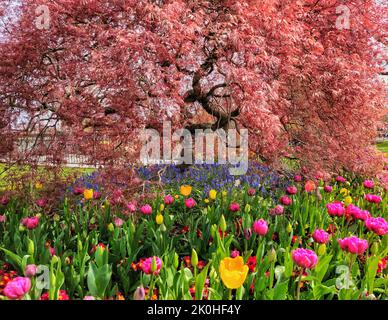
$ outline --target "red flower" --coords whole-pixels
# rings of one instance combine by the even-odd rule
[[[256,267],[256,256],[252,256],[250,257],[249,257],[247,261],[247,265],[250,271],[250,272],[254,272]]]
[[[57,301],[58,300],[69,300],[69,296],[67,294],[66,290],[60,290],[59,293]],[[43,294],[42,294],[40,298],[40,300],[49,300],[49,293],[47,292]]]

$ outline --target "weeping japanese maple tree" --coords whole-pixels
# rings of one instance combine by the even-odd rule
[[[384,113],[384,86],[378,76],[383,70],[386,23],[384,7],[379,1],[361,0],[267,0],[245,1],[223,0],[172,0],[168,1],[134,0],[60,0],[56,1],[20,0],[12,14],[7,13],[9,2],[3,2],[2,9],[5,25],[0,46],[0,151],[2,159],[15,162],[42,161],[63,165],[67,153],[78,153],[88,158],[87,162],[119,167],[139,160],[139,129],[146,128],[160,129],[164,120],[172,121],[173,128],[201,129],[249,129],[249,147],[254,156],[277,167],[282,159],[289,158],[298,163],[305,173],[332,172],[344,169],[359,173],[375,173],[383,164],[374,146],[377,130]]]

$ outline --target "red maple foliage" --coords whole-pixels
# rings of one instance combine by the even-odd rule
[[[172,121],[174,127],[225,129],[232,127],[249,129],[249,148],[263,160],[276,166],[283,157],[297,159],[305,172],[330,172],[345,169],[360,173],[375,173],[383,164],[373,145],[377,128],[384,114],[385,93],[383,84],[378,78],[385,57],[383,49],[387,23],[383,5],[371,0],[261,0],[257,1],[211,0],[110,0],[21,0],[17,12],[18,17],[3,30],[7,39],[0,44],[0,154],[14,161],[36,161],[38,155],[43,155],[45,160],[60,166],[68,152],[83,154],[95,163],[119,166],[138,159],[139,146],[136,142],[141,128],[150,127],[160,129],[164,119]],[[339,5],[349,8],[349,28],[338,28],[338,19],[342,19]],[[22,139],[28,142],[28,146],[15,144]],[[47,8],[48,18],[42,16]]]

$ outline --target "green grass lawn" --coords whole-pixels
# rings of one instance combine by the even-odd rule
[[[377,144],[378,149],[382,152],[387,153],[388,153],[388,139],[387,141],[381,142]]]

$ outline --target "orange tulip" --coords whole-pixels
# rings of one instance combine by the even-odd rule
[[[184,185],[180,187],[180,191],[182,195],[187,197],[188,196],[190,195],[192,191],[192,187],[188,185]]]
[[[316,187],[315,183],[311,180],[310,180],[306,182],[305,187],[305,191],[309,193],[310,193],[316,189]]]
[[[248,266],[244,262],[242,256],[238,256],[234,258],[227,257],[222,260],[220,264],[220,270],[219,268],[221,279],[226,287],[230,289],[236,289],[240,288],[243,284],[247,276],[249,270]]]

